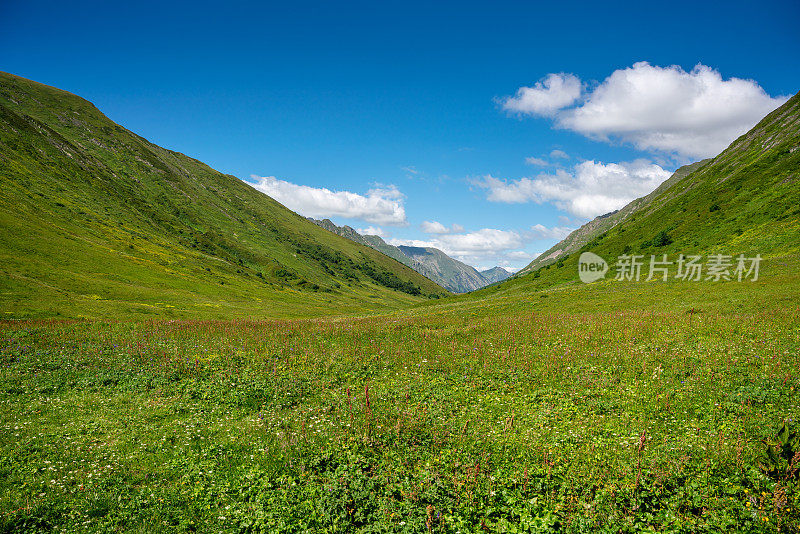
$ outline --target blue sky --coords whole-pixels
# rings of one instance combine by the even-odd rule
[[[250,181],[295,210],[363,229],[378,229],[391,242],[435,245],[477,267],[522,267],[571,228],[650,190],[680,164],[713,154],[800,88],[800,8],[797,2],[728,2],[722,7],[686,2],[664,4],[577,2],[472,3],[468,2],[274,3],[76,3],[5,0],[0,3],[0,69],[55,86],[88,98],[113,120],[160,145],[192,155],[219,170]]]

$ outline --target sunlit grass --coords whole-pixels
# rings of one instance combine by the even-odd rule
[[[768,478],[756,465],[766,439],[781,421],[796,421],[800,330],[796,309],[745,315],[634,312],[570,314],[547,313],[483,314],[467,319],[452,314],[293,321],[98,323],[29,322],[4,325],[2,353],[2,482],[0,500],[5,528],[263,530],[354,530],[371,525],[395,531],[474,531],[482,529],[528,531],[591,529],[685,531],[725,528],[760,530],[797,525],[795,482]]]

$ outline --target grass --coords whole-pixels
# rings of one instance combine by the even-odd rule
[[[448,294],[445,290],[406,266],[370,248],[335,235],[311,223],[235,177],[220,173],[190,157],[159,147],[113,123],[90,103],[70,93],[0,72],[0,246],[0,298],[5,318],[122,318],[174,317],[178,318],[299,317],[390,310]]]
[[[578,532],[796,531],[800,526],[798,480],[787,467],[762,470],[767,445],[783,421],[794,427],[798,417],[800,338],[794,258],[786,258],[783,272],[766,269],[759,284],[663,284],[672,295],[656,308],[635,283],[553,287],[536,293],[492,291],[382,316],[279,321],[32,321],[3,323],[0,389],[0,524],[4,530],[299,532]],[[580,302],[581,290],[617,295],[630,305],[563,310],[563,301]],[[753,307],[685,308],[712,291],[730,303],[750,301]],[[781,291],[791,302],[772,298]]]

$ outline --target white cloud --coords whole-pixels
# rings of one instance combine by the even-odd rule
[[[363,195],[347,191],[332,191],[326,188],[317,188],[296,184],[273,177],[259,177],[255,175],[251,177],[255,182],[250,184],[256,189],[268,195],[292,210],[304,216],[317,218],[335,216],[363,220],[369,223],[396,226],[408,226],[403,202],[405,197],[394,185],[375,187]]]
[[[561,240],[568,236],[574,229],[566,226],[552,227],[547,227],[541,224],[537,224],[531,227],[531,234],[534,239],[548,239]]]
[[[522,262],[527,263],[532,259],[531,255],[521,249],[531,237],[522,233],[510,230],[504,230],[484,228],[475,232],[452,234],[442,234],[427,240],[389,239],[389,243],[397,246],[402,245],[418,247],[430,247],[439,249],[455,259],[471,265],[483,265],[487,268],[496,265],[506,266],[512,264],[518,265]]]
[[[567,153],[563,151],[558,149],[555,149],[550,152],[550,157],[556,159],[570,159],[570,157]]]
[[[541,158],[533,157],[528,157],[526,158],[525,159],[525,163],[529,165],[545,167],[543,166],[549,166],[549,162]]]
[[[500,259],[495,265],[502,267],[509,272],[516,273],[528,265],[532,261],[542,254],[541,252],[535,252],[531,253],[524,251],[515,251]]]
[[[551,74],[531,87],[520,87],[515,96],[505,98],[502,102],[503,108],[508,111],[548,116],[552,116],[559,110],[573,104],[581,95],[581,82],[575,75],[563,74]]]
[[[438,234],[459,233],[465,231],[462,225],[454,224],[449,228],[437,221],[423,221],[420,226],[423,232],[429,234]]]
[[[444,234],[449,232],[449,229],[439,222],[437,221],[423,221],[420,226],[423,232],[431,234]]]
[[[440,236],[439,241],[445,246],[446,250],[459,256],[493,254],[499,251],[506,251],[512,249],[520,248],[524,243],[522,236],[514,231],[484,228],[475,232],[460,234],[452,234]]]
[[[498,266],[511,273],[516,273],[527,265],[541,253],[530,253],[526,251],[520,250],[506,253],[501,256],[485,260],[479,261],[475,266],[480,272]]]
[[[522,260],[533,259],[541,253],[537,253],[531,254],[525,251],[519,250],[517,251],[512,251],[507,254],[508,257],[513,259]]]
[[[688,72],[677,66],[663,67],[653,66],[646,62],[639,62],[628,68],[615,71],[586,96],[580,105],[567,109],[571,103],[559,106],[555,109],[544,106],[519,106],[518,112],[554,118],[557,127],[573,130],[591,138],[607,141],[618,140],[632,144],[640,149],[660,152],[685,158],[702,158],[714,156],[727,147],[731,142],[754,126],[759,120],[786,101],[787,97],[770,97],[755,81],[736,78],[724,79],[718,71],[700,64]],[[520,92],[531,89],[523,87],[517,93],[519,99]],[[549,77],[564,78],[564,74],[554,75]]]
[[[591,218],[621,208],[629,202],[652,191],[672,174],[670,172],[651,162],[642,159],[629,162],[603,164],[599,162],[586,161],[576,165],[571,173],[561,169],[552,174],[541,174],[533,178],[524,178],[509,181],[496,178],[489,175],[479,180],[472,180],[473,184],[488,190],[487,199],[494,202],[514,203],[537,202],[552,202],[559,208],[583,218]]]
[[[375,235],[382,238],[386,238],[391,235],[386,232],[380,227],[370,226],[366,228],[359,228],[356,230],[359,234],[364,235]]]

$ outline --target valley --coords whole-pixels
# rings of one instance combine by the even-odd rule
[[[720,532],[793,532],[800,528],[798,401],[800,354],[800,96],[794,96],[714,158],[681,169],[651,194],[585,226],[513,277],[495,270],[480,272],[437,249],[394,245],[329,221],[305,219],[233,176],[225,175],[188,156],[156,146],[111,121],[81,97],[4,73],[0,77],[0,291],[3,317],[0,323],[0,531],[253,532]],[[654,258],[716,255],[762,257],[758,279],[678,280],[673,269],[665,280],[615,280],[618,258],[636,256],[646,265]],[[578,280],[578,261],[582,252],[596,253],[610,264],[607,277],[587,285]]]

